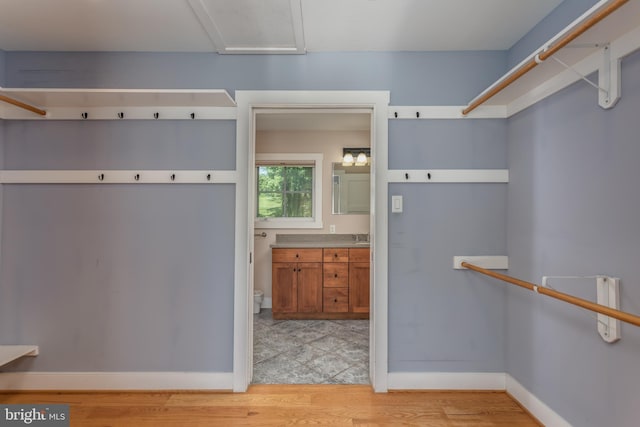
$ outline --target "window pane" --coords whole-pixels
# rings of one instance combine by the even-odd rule
[[[306,193],[286,193],[286,217],[312,217],[312,196],[310,192]]]
[[[257,217],[283,217],[283,197],[282,193],[258,193],[257,210]]]
[[[286,167],[285,175],[286,185],[286,191],[292,192],[293,191],[300,191],[311,192],[313,183],[312,167]]]
[[[256,215],[260,218],[313,218],[313,166],[268,166],[257,166],[257,188]]]
[[[284,167],[278,166],[260,166],[258,169],[258,193],[267,192],[283,192],[284,176]]]

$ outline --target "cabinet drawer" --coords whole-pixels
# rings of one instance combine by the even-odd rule
[[[350,248],[349,251],[349,261],[352,262],[369,262],[370,255],[370,249],[368,248]]]
[[[272,251],[272,262],[322,262],[322,249],[310,249],[288,248],[274,248]]]
[[[349,272],[348,263],[323,263],[323,285],[325,288],[348,287],[348,274]]]
[[[331,313],[345,312],[349,312],[348,295],[348,288],[329,288],[323,290],[323,312]]]
[[[326,263],[331,263],[336,262],[345,263],[349,261],[349,252],[348,248],[323,248],[323,261]]]

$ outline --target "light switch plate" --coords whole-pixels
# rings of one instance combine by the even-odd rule
[[[393,195],[392,198],[392,213],[402,213],[403,211],[403,196],[399,195]]]

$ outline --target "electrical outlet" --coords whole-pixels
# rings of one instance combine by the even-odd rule
[[[330,234],[335,234],[336,232],[336,226],[333,224],[332,223],[329,227],[329,230]]]

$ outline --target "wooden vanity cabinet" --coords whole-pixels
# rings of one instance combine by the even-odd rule
[[[322,313],[322,249],[278,249],[272,249],[272,307],[274,318],[286,318],[286,314],[303,313]]]
[[[369,255],[370,253],[368,248],[349,248],[349,311],[355,313],[369,313],[370,301],[370,260]]]
[[[274,319],[342,319],[369,318],[369,273],[370,269],[369,248],[320,248],[316,249],[272,248],[272,307]]]
[[[349,257],[348,248],[324,248],[323,253],[323,313],[349,313]]]

